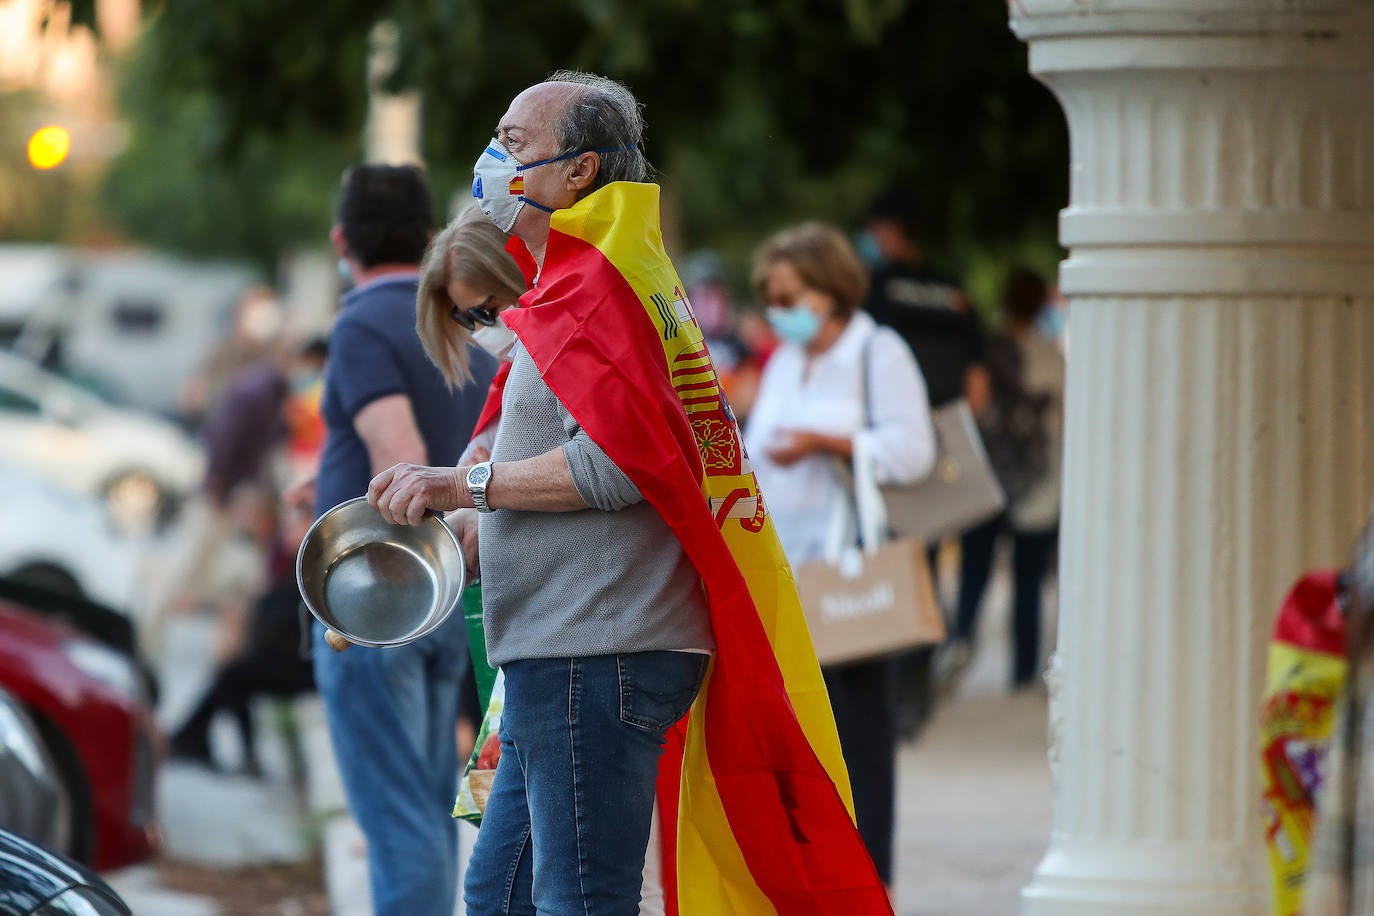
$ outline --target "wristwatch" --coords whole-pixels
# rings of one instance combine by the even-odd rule
[[[495,511],[487,502],[486,491],[492,477],[492,462],[489,460],[472,465],[467,472],[465,480],[471,500],[478,511],[484,513],[489,513]]]

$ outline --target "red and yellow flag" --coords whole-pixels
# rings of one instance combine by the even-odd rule
[[[633,481],[675,533],[703,579],[718,651],[687,723],[670,736],[660,775],[660,806],[665,828],[665,895],[673,912],[691,916],[778,914],[891,914],[889,901],[853,822],[850,787],[827,696],[792,576],[680,280],[663,248],[658,219],[660,190],[653,184],[617,182],[552,215],[550,238],[538,283],[505,318],[533,358],[547,384],[585,431]],[[529,261],[518,240],[511,250]]]
[[[1347,676],[1346,622],[1338,603],[1338,570],[1319,570],[1306,574],[1293,586],[1280,611],[1269,648],[1268,671],[1260,728],[1264,824],[1274,884],[1274,916],[1300,916],[1304,911],[1304,894],[1310,860],[1317,800],[1328,772],[1338,702]]]

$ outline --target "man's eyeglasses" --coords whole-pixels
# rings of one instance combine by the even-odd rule
[[[450,312],[450,317],[467,330],[472,331],[479,326],[492,326],[496,323],[497,311],[490,306],[495,296],[489,296],[478,305],[466,311],[455,305]]]

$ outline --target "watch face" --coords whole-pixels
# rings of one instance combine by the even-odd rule
[[[467,476],[467,481],[469,485],[481,485],[487,482],[491,475],[490,468],[486,466],[476,466],[471,468]]]

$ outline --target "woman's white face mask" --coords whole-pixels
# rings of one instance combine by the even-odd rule
[[[477,327],[471,333],[473,342],[479,347],[497,359],[504,361],[512,360],[511,352],[517,339],[515,333],[506,326],[501,316],[497,315],[494,324]]]

